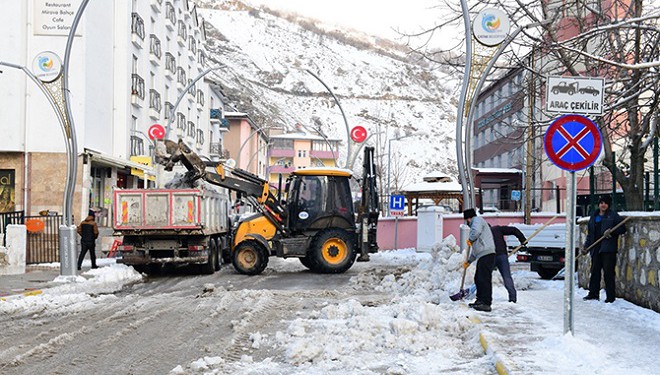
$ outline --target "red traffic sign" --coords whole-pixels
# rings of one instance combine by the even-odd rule
[[[549,127],[544,137],[544,145],[545,151],[549,159],[557,166],[562,169],[572,172],[585,169],[592,165],[597,159],[602,149],[602,137],[599,127],[590,119],[582,115],[569,114],[557,118]]]
[[[163,126],[159,124],[154,124],[149,128],[148,133],[149,138],[153,140],[155,139],[160,140],[164,138],[165,134],[165,130]]]
[[[356,126],[351,130],[350,134],[351,138],[354,142],[360,143],[364,141],[367,137],[367,133],[366,129],[362,126]]]

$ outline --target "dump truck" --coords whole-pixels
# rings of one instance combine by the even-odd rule
[[[221,248],[227,245],[227,235],[231,229],[229,219],[229,197],[227,192],[220,189],[208,189],[203,187],[197,188],[171,189],[114,189],[113,228],[116,236],[123,236],[123,242],[117,249],[121,257],[117,262],[130,265],[140,272],[153,273],[162,265],[199,265],[201,273],[210,274],[220,269],[220,260]]]

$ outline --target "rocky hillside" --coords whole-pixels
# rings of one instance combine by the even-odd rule
[[[256,9],[235,0],[218,1],[198,0],[198,13],[206,20],[207,44],[211,59],[225,67],[212,76],[227,97],[229,104],[237,110],[249,113],[258,125],[277,125],[292,127],[297,123],[320,129],[329,136],[343,141],[340,162],[342,167],[346,159],[346,129],[340,110],[326,89],[308,70],[320,77],[337,96],[344,110],[350,127],[363,125],[371,136],[369,143],[375,145],[382,158],[383,167],[387,165],[387,139],[405,135],[409,136],[392,143],[392,165],[407,172],[394,178],[399,186],[419,181],[424,174],[439,171],[456,176],[455,129],[457,86],[456,79],[434,67],[414,61],[403,47],[389,41],[323,25],[316,21],[263,8]]]

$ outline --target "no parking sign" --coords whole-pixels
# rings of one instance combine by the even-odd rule
[[[551,161],[560,168],[572,172],[585,169],[592,165],[597,159],[602,149],[602,137],[599,127],[590,119],[582,115],[569,114],[557,118],[549,127],[544,138],[544,146],[546,154]]]

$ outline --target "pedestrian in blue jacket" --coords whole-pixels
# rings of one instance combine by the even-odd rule
[[[601,269],[604,277],[606,295],[606,303],[614,302],[616,296],[615,287],[615,279],[616,255],[618,248],[618,237],[626,232],[626,226],[622,225],[614,231],[613,228],[623,220],[615,211],[611,209],[612,198],[607,195],[599,197],[598,205],[599,209],[592,214],[588,223],[587,230],[588,228],[584,249],[586,249],[602,237],[605,237],[591,249],[592,264],[589,285],[589,294],[582,299],[587,300],[599,300],[601,280]]]

